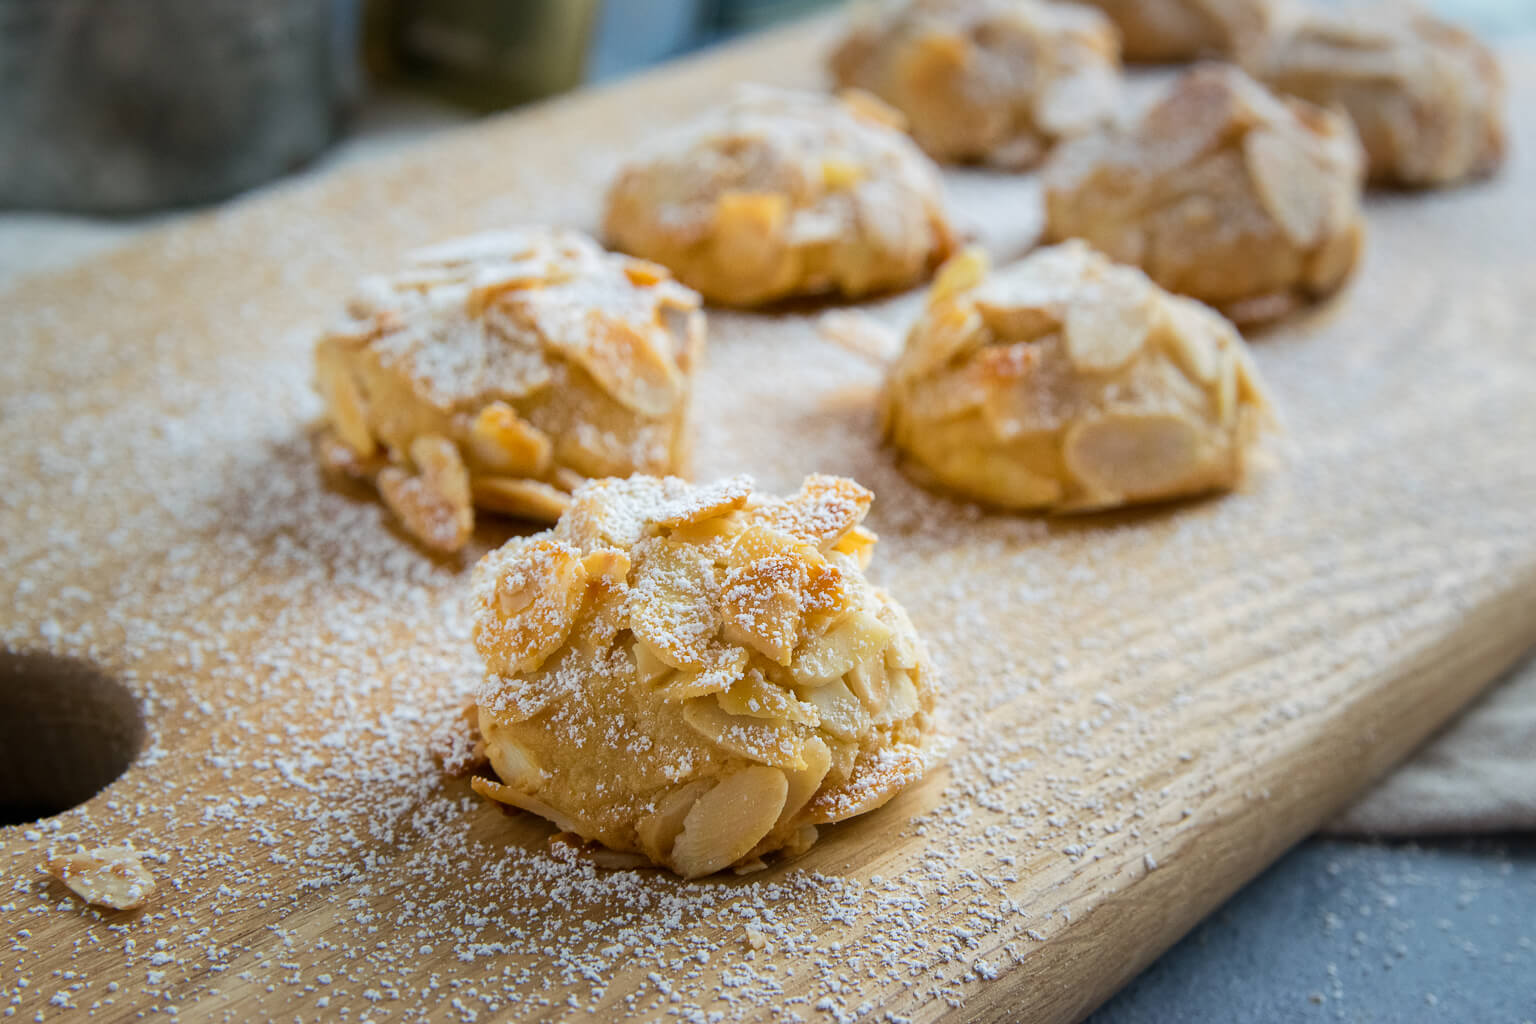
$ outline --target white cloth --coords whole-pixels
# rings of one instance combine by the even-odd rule
[[[1447,725],[1409,760],[1326,828],[1331,834],[1396,836],[1536,830],[1536,657],[1530,657],[1457,718]]]

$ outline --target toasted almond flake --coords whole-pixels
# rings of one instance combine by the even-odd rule
[[[802,747],[803,768],[786,771],[788,786],[784,805],[774,828],[781,828],[812,799],[830,772],[832,761],[830,749],[820,737],[810,737]]]
[[[369,427],[365,403],[355,378],[340,348],[330,341],[325,341],[317,348],[317,383],[326,402],[327,414],[341,440],[360,457],[365,458],[373,454],[378,446]]]
[[[1063,335],[1068,356],[1076,367],[1085,372],[1111,372],[1124,366],[1139,352],[1145,341],[1151,321],[1151,290],[1135,271],[1128,271],[1107,277],[1093,293],[1074,302],[1067,312]]]
[[[1305,151],[1299,142],[1268,128],[1248,132],[1243,141],[1243,153],[1257,196],[1288,238],[1298,246],[1309,247],[1317,243],[1327,229],[1333,195],[1341,186],[1340,182]]]
[[[538,477],[548,468],[551,450],[550,440],[544,433],[520,418],[506,402],[496,401],[483,408],[474,418],[469,435],[469,446],[477,465],[496,475],[507,475],[517,477]]]
[[[948,302],[978,286],[990,271],[991,263],[986,251],[978,246],[969,246],[949,258],[939,269],[927,296],[927,304],[932,307]]]
[[[829,549],[863,520],[873,500],[871,492],[850,479],[822,474],[814,474],[805,478],[800,490],[796,495],[766,507],[763,511],[767,521],[782,531],[822,549]]]
[[[719,585],[713,561],[705,551],[693,546],[660,539],[650,542],[639,563],[631,609],[631,629],[662,660],[675,669],[698,672],[710,666],[714,637],[720,628]]]
[[[661,798],[656,810],[642,818],[637,827],[637,835],[643,848],[654,861],[664,864],[670,860],[674,842],[683,829],[687,815],[699,798],[713,788],[713,781],[706,779],[695,779],[682,785]]]
[[[498,777],[504,784],[524,792],[538,790],[546,775],[531,751],[524,745],[512,739],[508,734],[508,730],[491,720],[487,725],[489,739],[486,746],[487,758]]]
[[[840,739],[857,740],[869,729],[870,716],[863,704],[840,678],[827,683],[815,686],[804,691],[804,699],[816,706],[820,716],[820,729]]]
[[[585,330],[580,340],[569,340],[561,349],[592,375],[608,393],[625,406],[644,416],[660,418],[672,411],[682,399],[686,383],[671,355],[663,349],[665,330],[658,325],[647,331],[622,318],[595,309],[587,312]]]
[[[788,786],[783,771],[755,764],[727,777],[694,803],[686,817],[682,831],[673,843],[670,860],[684,878],[697,878],[720,871],[748,854],[774,825],[785,802]]]
[[[867,569],[873,556],[873,549],[878,540],[878,535],[861,525],[853,528],[833,546],[833,550],[852,557],[860,570]]]
[[[80,898],[91,904],[117,910],[128,910],[143,907],[156,890],[155,877],[143,866],[142,855],[129,845],[79,850],[50,859],[47,864],[48,871]]]
[[[819,724],[819,717],[815,707],[798,700],[792,692],[768,681],[760,671],[751,669],[729,688],[715,695],[723,711],[731,715],[765,719],[770,721],[795,723],[814,727]]]
[[[1156,413],[1112,413],[1074,424],[1065,440],[1063,454],[1068,468],[1095,493],[1132,498],[1176,493],[1204,468],[1205,449],[1200,428],[1183,415]]]
[[[381,498],[411,534],[427,547],[446,552],[458,551],[467,541],[473,528],[473,507],[468,473],[453,442],[435,435],[425,435],[412,442],[408,453],[418,472],[414,475],[399,467],[392,466],[380,471],[376,481]]]
[[[475,640],[482,653],[493,652],[502,672],[521,673],[533,671],[563,645],[572,628],[586,592],[587,572],[580,553],[568,544],[542,536],[528,539],[515,547],[504,548],[502,557],[482,562],[481,568],[490,575],[489,586],[479,590],[479,607],[475,622]]]
[[[684,701],[694,698],[716,694],[733,686],[741,679],[748,663],[747,652],[739,648],[726,648],[720,647],[708,652],[706,666],[698,670],[679,670],[663,680],[656,692],[664,699],[671,701]]]
[[[825,632],[808,636],[796,650],[791,670],[797,683],[807,686],[826,685],[840,678],[860,662],[881,655],[892,634],[891,628],[874,616],[864,611],[856,611]]]
[[[475,505],[494,512],[536,522],[552,522],[558,519],[569,506],[569,495],[548,484],[534,480],[495,476],[475,476],[470,480],[472,497]]]
[[[712,695],[689,699],[683,706],[683,720],[699,734],[721,748],[744,758],[780,768],[797,769],[804,767],[802,752],[806,738],[803,731],[785,722],[727,714]]]
[[[807,569],[802,561],[786,555],[775,555],[755,560],[730,572],[725,580],[722,592],[722,620],[727,638],[748,645],[780,665],[788,665],[798,642],[802,618],[802,595],[807,583]]]
[[[745,476],[735,476],[706,485],[692,488],[684,495],[664,503],[662,511],[649,520],[653,525],[665,528],[674,528],[701,523],[727,514],[745,505],[752,492],[752,479]]]
[[[631,258],[624,265],[624,273],[631,283],[639,287],[649,287],[670,279],[671,275],[667,268],[653,261]]]
[[[520,809],[544,818],[562,830],[580,835],[581,831],[575,820],[539,799],[500,782],[476,775],[470,778],[471,788],[482,796],[500,803]]]

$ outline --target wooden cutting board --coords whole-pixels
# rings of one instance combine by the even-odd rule
[[[909,607],[947,678],[955,751],[944,769],[876,814],[830,829],[810,854],[759,875],[688,884],[657,872],[605,873],[549,855],[545,822],[502,812],[439,773],[429,739],[475,680],[461,600],[467,566],[513,527],[488,523],[464,560],[434,561],[409,545],[367,496],[329,490],[309,459],[309,345],[362,273],[389,267],[404,248],[516,220],[595,225],[602,187],[626,152],[742,80],[815,85],[834,23],[819,21],[440,138],[420,149],[197,217],[72,272],[30,279],[0,298],[0,536],[4,536],[0,678],[5,803],[63,804],[134,743],[134,705],[142,711],[145,739],[127,774],[77,810],[0,831],[0,1000],[19,1020],[176,1014],[179,1020],[943,1019],[1071,1021],[1087,1012],[1465,704],[1536,639],[1536,64],[1512,58],[1513,160],[1497,181],[1437,194],[1371,196],[1369,254],[1339,301],[1254,339],[1283,423],[1251,485],[1227,498],[1076,520],[991,516],[913,487],[876,445],[872,406],[880,368],[826,340],[814,310],[768,315],[713,313],[697,412],[698,476],[746,470],[781,491],[812,469],[851,474],[877,491],[875,576]],[[122,841],[146,852],[160,890],[143,912],[88,910],[39,870],[48,851]],[[1002,259],[1025,250],[1039,226],[1033,180],[967,171],[948,179],[959,216]],[[898,325],[920,300],[907,294],[863,308]]]

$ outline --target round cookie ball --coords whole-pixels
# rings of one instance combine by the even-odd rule
[[[1015,0],[905,0],[856,25],[831,58],[831,69],[840,86],[867,89],[904,114],[910,134],[929,155],[944,162],[980,162],[1020,170],[1037,163],[1057,139],[1082,133],[1111,118],[1119,92],[1117,35],[1108,20],[1096,10],[1078,4]]]
[[[738,306],[759,305],[791,296],[836,293],[850,298],[905,287],[923,280],[955,247],[936,168],[896,126],[900,119],[882,103],[862,93],[838,97],[760,87],[741,90],[732,101],[709,112],[659,145],[654,155],[623,168],[608,195],[604,229],[616,248],[663,264],[712,302]]]
[[[448,552],[461,549],[471,535],[475,507],[539,521],[553,521],[566,509],[570,491],[589,477],[681,471],[687,459],[686,423],[692,378],[704,340],[700,296],[675,282],[661,266],[606,252],[584,235],[569,230],[530,228],[468,237],[412,253],[401,271],[367,279],[349,306],[350,320],[318,341],[315,354],[318,386],[325,400],[327,425],[317,440],[317,453],[328,470],[373,484],[406,531],[428,548]]]
[[[1502,161],[1506,147],[1503,117],[1504,85],[1495,55],[1469,33],[1411,7],[1377,4],[1362,9],[1335,11],[1309,8],[1276,34],[1256,63],[1256,74],[1272,88],[1320,105],[1341,108],[1352,118],[1368,157],[1371,181],[1412,187],[1437,186],[1492,173]]]
[[[1133,125],[1082,137],[1060,146],[1044,170],[1048,241],[1082,238],[1117,262],[1140,265],[1159,285],[1207,302],[1241,324],[1272,319],[1338,290],[1353,272],[1362,244],[1361,182],[1364,156],[1347,117],[1298,100],[1277,98],[1235,67],[1205,64],[1180,76],[1165,96]]]
[[[1123,54],[1129,62],[1186,62],[1201,57],[1237,58],[1259,44],[1265,32],[1275,22],[1285,0],[1081,0],[1100,8],[1119,29]]]
[[[1162,291],[1142,271],[1112,263],[1078,241],[1039,250],[993,273],[980,249],[963,252],[942,269],[921,315],[891,369],[883,401],[884,434],[916,478],[994,506],[1014,510],[1080,511],[1172,498],[1231,488],[1240,480],[1267,407],[1243,342],[1229,323],[1200,303]]]
[[[813,475],[787,500],[756,494],[745,477],[696,488],[680,480],[636,477],[587,483],[551,531],[513,540],[478,564],[474,585],[474,639],[487,670],[477,701],[480,741],[497,778],[471,780],[482,795],[542,815],[581,840],[634,854],[692,879],[728,868],[753,869],[770,853],[800,853],[815,841],[818,826],[874,810],[923,775],[937,754],[934,672],[906,614],[894,600],[863,577],[876,537],[860,525],[873,496],[850,479]]]

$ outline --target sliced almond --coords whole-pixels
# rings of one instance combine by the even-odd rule
[[[747,759],[787,769],[798,769],[804,766],[802,751],[806,737],[800,729],[784,722],[728,714],[713,696],[693,698],[683,705],[683,719],[690,727],[720,748]]]
[[[681,701],[720,693],[736,684],[742,677],[748,663],[748,653],[740,648],[724,647],[712,652],[707,666],[698,670],[679,670],[663,681],[656,691],[664,700]]]
[[[1204,433],[1200,425],[1177,413],[1113,412],[1074,424],[1064,442],[1063,455],[1068,468],[1096,494],[1131,499],[1151,499],[1179,494],[1200,476],[1205,467]]]
[[[316,457],[326,472],[347,479],[359,481],[372,481],[380,471],[389,465],[381,453],[376,450],[373,455],[362,457],[340,438],[333,427],[322,428],[315,438],[314,445]]]
[[[1247,133],[1243,140],[1244,157],[1259,200],[1291,242],[1302,247],[1311,247],[1321,239],[1326,227],[1337,184],[1323,167],[1310,157],[1299,142],[1273,130],[1257,129]]]
[[[569,495],[548,484],[533,480],[494,476],[476,476],[471,479],[471,491],[474,504],[490,511],[536,522],[555,522],[570,505]]]
[[[646,646],[645,642],[637,641],[633,645],[632,652],[636,667],[637,680],[644,685],[653,685],[675,671]]]
[[[699,798],[712,788],[712,781],[704,779],[695,779],[666,794],[658,803],[656,809],[642,818],[637,825],[637,835],[643,848],[655,862],[664,863],[670,859],[674,842],[682,830],[687,815]]]
[[[925,313],[909,336],[906,347],[893,370],[898,379],[910,379],[923,377],[967,355],[988,341],[983,320],[974,303],[968,301],[948,304]]]
[[[875,725],[886,726],[903,721],[915,715],[920,708],[919,695],[914,681],[910,673],[899,669],[892,669],[888,675],[888,699],[886,705],[872,716]]]
[[[826,632],[807,636],[796,651],[790,670],[797,684],[810,687],[826,685],[840,678],[861,661],[881,655],[892,634],[890,627],[865,611],[855,611]]]
[[[883,659],[869,659],[854,666],[843,679],[849,688],[863,703],[868,711],[874,714],[884,709],[889,699],[888,667]]]
[[[783,808],[774,826],[775,830],[782,827],[803,807],[810,801],[829,773],[832,759],[829,747],[819,738],[813,737],[806,741],[803,752],[805,768],[786,772],[788,787]]]
[[[786,721],[814,727],[820,722],[815,708],[797,699],[793,693],[771,682],[758,670],[750,669],[728,689],[717,693],[716,698],[722,709],[730,715],[764,719],[772,721]]]
[[[781,665],[789,665],[799,638],[802,617],[801,596],[807,582],[807,569],[802,561],[784,555],[776,555],[755,560],[728,573],[722,591],[722,617],[726,638],[746,644]]]
[[[662,660],[674,668],[700,672],[711,664],[712,641],[721,624],[718,608],[719,583],[713,561],[704,549],[659,538],[646,544],[636,573],[631,606],[631,629]]]
[[[341,439],[360,457],[366,458],[375,452],[377,444],[368,425],[366,405],[344,353],[339,346],[323,341],[316,353],[318,386],[326,402],[327,414]]]
[[[845,158],[829,157],[823,159],[821,164],[823,184],[831,191],[844,191],[854,187],[867,176],[866,169],[853,161]]]
[[[1066,312],[1063,335],[1067,354],[1073,365],[1082,371],[1093,373],[1111,372],[1124,366],[1141,350],[1153,320],[1152,289],[1133,270],[1122,273],[1110,273],[1100,282],[1081,293]]]
[[[670,529],[704,522],[727,514],[744,506],[750,497],[753,485],[750,476],[736,476],[705,485],[688,488],[685,493],[665,501],[662,510],[648,520],[652,525]]]
[[[563,645],[572,628],[585,596],[588,575],[579,552],[568,544],[542,536],[528,540],[494,560],[481,563],[494,573],[491,585],[481,595],[482,606],[475,622],[475,644],[493,667],[507,674],[531,672]]]
[[[624,264],[624,272],[629,281],[638,287],[650,287],[670,279],[671,275],[667,268],[657,263],[647,260],[631,258]]]
[[[47,862],[48,871],[78,896],[90,904],[117,910],[127,910],[141,908],[156,891],[156,882],[153,875],[143,866],[142,856],[129,845],[80,850],[53,858]]]
[[[567,341],[561,349],[588,371],[606,392],[623,405],[646,417],[659,418],[668,414],[678,406],[684,393],[685,381],[671,356],[660,342],[665,332],[659,325],[643,329],[624,319],[601,310],[588,311],[583,337]]]
[[[469,446],[477,465],[495,474],[517,477],[539,477],[548,467],[551,450],[550,440],[544,433],[520,418],[506,402],[496,401],[486,406],[474,417],[469,432]]]
[[[851,556],[860,570],[867,569],[871,561],[874,547],[879,537],[872,531],[861,525],[854,528],[850,531],[834,545],[833,550]]]
[[[841,679],[806,690],[804,695],[805,699],[816,706],[821,720],[819,729],[840,739],[856,740],[868,732],[871,722],[869,711]]]
[[[1178,362],[1192,379],[1204,385],[1215,382],[1221,360],[1218,337],[1228,329],[1219,319],[1217,314],[1196,302],[1176,296],[1169,296],[1163,303],[1165,337],[1169,348]]]
[[[848,478],[814,473],[805,479],[799,492],[794,496],[763,508],[764,518],[778,529],[824,550],[829,549],[863,520],[873,500],[873,493]]]
[[[435,435],[427,435],[412,442],[408,453],[419,470],[415,476],[398,467],[388,467],[379,473],[375,483],[382,499],[409,532],[427,547],[444,552],[458,551],[467,542],[473,527],[473,510],[468,473],[453,443]]]
[[[490,730],[490,738],[486,746],[486,754],[499,779],[507,785],[526,792],[538,789],[543,784],[545,774],[531,751],[507,735],[508,729],[498,728],[493,724]]]
[[[671,863],[684,878],[697,878],[719,871],[748,854],[772,828],[785,804],[788,784],[783,772],[767,766],[755,765],[747,767],[723,780],[695,802],[684,819],[684,826],[672,845]]]
[[[574,819],[564,814],[545,802],[505,784],[479,776],[472,776],[470,782],[473,789],[482,796],[502,804],[513,806],[551,821],[561,830],[583,835],[583,831]]]
[[[912,671],[919,665],[919,652],[916,639],[916,630],[904,608],[880,591],[876,590],[881,599],[878,616],[892,631],[891,639],[885,650],[885,662],[889,668]]]
[[[990,269],[990,260],[985,250],[977,246],[968,246],[948,259],[938,270],[928,294],[927,303],[930,308],[946,302],[974,288],[984,280]]]

